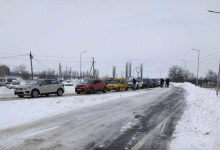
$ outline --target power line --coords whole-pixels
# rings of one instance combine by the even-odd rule
[[[20,55],[14,56],[4,57],[0,57],[1,58],[12,58],[17,57],[26,56],[30,54],[26,54],[24,55]]]

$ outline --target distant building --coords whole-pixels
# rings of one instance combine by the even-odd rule
[[[0,76],[2,77],[10,75],[9,74],[9,70],[10,70],[8,66],[4,65],[1,65],[0,68]]]

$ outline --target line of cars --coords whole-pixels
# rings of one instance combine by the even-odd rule
[[[17,81],[15,84],[20,85],[20,86],[13,87],[15,88],[14,95],[16,95],[20,97],[29,96],[33,97],[35,98],[39,96],[39,95],[48,96],[51,94],[55,94],[59,96],[62,96],[65,91],[64,86],[64,84],[60,81],[56,79],[34,79],[36,80],[32,80],[28,81],[25,85],[22,85]],[[114,79],[103,81],[102,80],[88,79],[79,84],[75,87],[75,92],[78,94],[85,93],[92,94],[98,91],[105,93],[112,90],[119,91],[123,90],[128,91],[129,88],[133,88],[133,82],[132,78],[129,82],[127,78],[114,78]],[[137,89],[142,88],[140,89],[146,88],[159,86],[158,80],[148,79],[142,79],[138,78],[136,84]],[[15,78],[0,78],[0,85],[8,87],[9,85],[13,85],[13,80],[11,80]]]

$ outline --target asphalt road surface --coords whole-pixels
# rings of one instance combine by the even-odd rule
[[[0,130],[0,149],[3,150],[95,150],[157,150],[164,150],[169,149],[169,144],[177,122],[181,116],[185,105],[185,91],[180,88],[171,87],[170,89],[160,88],[150,90],[136,96],[118,99],[100,104],[95,106],[89,107],[59,115],[27,124],[3,130]]]

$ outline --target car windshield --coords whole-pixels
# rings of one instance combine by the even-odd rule
[[[93,80],[86,80],[81,83],[82,84],[91,84],[95,81]]]
[[[120,80],[114,80],[110,81],[110,84],[115,84],[120,83]]]
[[[43,81],[41,80],[33,80],[29,81],[25,84],[28,85],[37,85],[41,83]]]

